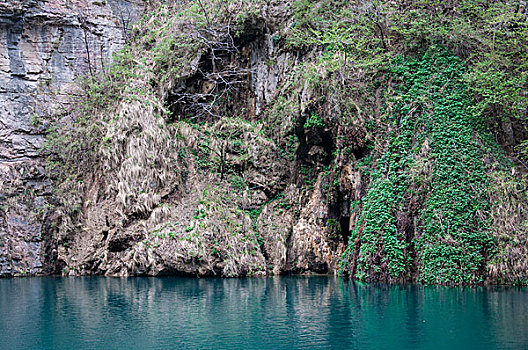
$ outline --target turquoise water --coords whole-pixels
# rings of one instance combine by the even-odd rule
[[[330,277],[287,277],[240,279],[134,278],[95,278],[36,278],[0,280],[0,349],[257,349],[528,349],[528,290],[513,288],[463,288],[369,285],[355,283],[348,280]]]

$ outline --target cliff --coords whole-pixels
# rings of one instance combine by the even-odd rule
[[[22,28],[12,17],[5,25],[9,83],[23,81],[35,109],[7,105],[13,124],[8,131],[25,141],[6,141],[3,182],[13,188],[3,196],[3,272],[8,274],[58,272],[68,275],[102,274],[115,276],[178,274],[233,276],[312,272],[337,273],[368,281],[456,284],[493,283],[527,283],[527,204],[522,152],[518,151],[526,137],[525,85],[524,57],[526,9],[497,4],[432,4],[320,1],[149,2],[146,15],[129,32],[118,25],[124,3],[78,4],[85,14],[55,23],[58,33],[72,31],[66,50],[60,39],[28,35],[32,42],[42,42],[35,56],[51,58],[33,63],[31,53],[13,33],[40,25],[55,12],[35,5],[8,9],[24,18]],[[23,89],[5,93],[6,99],[22,102]],[[120,48],[125,35],[130,40],[111,65],[109,57]],[[80,84],[72,82],[82,71],[90,77]],[[494,24],[499,17],[503,24],[499,31]],[[26,165],[31,171],[12,171]],[[487,41],[493,30],[495,42]]]
[[[143,5],[140,1],[18,1],[0,1],[0,202],[2,206],[0,213],[0,275],[23,274],[35,274],[45,271],[47,233],[49,229],[47,221],[50,215],[49,200],[51,192],[50,181],[46,174],[45,165],[39,153],[48,126],[53,117],[68,110],[73,96],[80,92],[75,79],[111,63],[111,55],[123,47],[125,34],[134,18],[139,14]]]

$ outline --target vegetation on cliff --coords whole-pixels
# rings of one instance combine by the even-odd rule
[[[481,281],[485,257],[492,255],[491,229],[486,219],[490,204],[485,192],[489,180],[486,175],[485,156],[499,158],[501,154],[497,147],[493,147],[481,119],[470,110],[471,105],[463,78],[465,70],[459,58],[446,51],[432,47],[419,59],[397,57],[387,72],[392,79],[385,103],[391,128],[386,137],[386,145],[379,158],[367,166],[372,169],[371,182],[363,204],[362,214],[357,230],[358,242],[350,242],[347,261],[355,254],[357,259],[350,262],[357,278],[364,279],[386,270],[391,279],[401,279],[413,265],[417,268],[416,279],[425,283],[475,283]],[[407,220],[415,221],[414,225]]]
[[[82,104],[51,132],[48,145],[50,172],[56,181],[57,227],[55,235],[66,269],[84,273],[129,274],[189,273],[233,276],[274,272],[337,271],[362,280],[454,284],[486,282],[528,284],[526,240],[528,235],[526,189],[522,166],[526,147],[528,5],[510,2],[452,1],[354,2],[334,0],[246,1],[201,1],[152,3],[143,21],[136,25],[131,40],[111,68],[88,79]]]

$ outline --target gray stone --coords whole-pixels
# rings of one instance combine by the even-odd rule
[[[50,118],[58,111],[58,107],[70,105],[75,79],[92,71],[97,72],[110,65],[113,54],[122,48],[126,35],[125,29],[143,12],[143,0],[108,0],[103,3],[87,1],[35,0],[0,0],[0,276],[36,274],[43,272],[43,240],[47,239],[46,224],[46,209],[51,191],[39,152],[44,140],[44,135]]]

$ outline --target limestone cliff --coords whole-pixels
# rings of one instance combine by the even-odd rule
[[[139,3],[114,1],[66,4],[45,1],[4,6],[6,45],[3,71],[8,89],[0,98],[5,98],[2,179],[2,263],[3,274],[53,272],[68,275],[101,274],[115,276],[178,274],[234,276],[313,272],[342,274],[368,281],[441,283],[528,283],[526,184],[520,159],[517,166],[508,158],[525,137],[523,118],[514,113],[526,107],[521,100],[488,100],[490,70],[481,46],[495,19],[474,20],[473,7],[466,9],[449,4],[439,5],[444,14],[470,26],[483,22],[482,37],[467,36],[465,30],[437,30],[449,25],[439,19],[437,6],[365,2],[261,0],[239,1],[148,1],[146,15],[129,31],[128,22],[141,7]],[[523,58],[505,39],[521,34],[508,26],[502,37],[513,63]],[[416,28],[411,20],[422,13],[429,16],[431,28]],[[493,9],[502,16],[525,16],[524,10],[515,12],[507,7]],[[500,72],[506,77],[524,66],[513,64]],[[514,92],[524,92],[522,82],[504,84]],[[126,38],[129,44],[110,59]],[[83,82],[73,80],[82,73],[90,77]],[[45,132],[47,142],[38,154]]]
[[[2,0],[0,5],[0,202],[2,206],[0,212],[0,275],[23,274],[35,274],[46,270],[42,263],[46,260],[45,248],[47,227],[46,220],[49,216],[48,203],[50,193],[50,182],[46,175],[39,151],[43,143],[44,134],[52,117],[67,110],[72,97],[79,91],[75,82],[76,78],[110,65],[112,54],[121,49],[132,21],[137,18],[143,6],[141,1],[123,1],[119,0],[99,1],[63,1],[45,0],[22,1]]]
[[[259,122],[272,119],[270,106],[287,91],[283,89],[302,66],[296,54],[288,50],[279,38],[288,27],[291,15],[289,2],[277,2],[262,7],[251,17],[240,20],[230,28],[218,23],[218,29],[202,28],[186,16],[169,18],[171,13],[181,11],[185,5],[178,4],[158,10],[149,21],[138,25],[133,37],[136,43],[132,51],[136,52],[154,40],[159,47],[141,57],[123,56],[124,74],[128,75],[126,87],[109,83],[104,88],[107,94],[115,96],[108,111],[92,110],[94,122],[104,126],[101,134],[73,134],[73,138],[84,137],[107,140],[107,144],[96,157],[85,161],[98,169],[78,183],[67,180],[61,185],[77,199],[63,202],[54,235],[58,251],[57,259],[65,264],[65,274],[150,275],[185,273],[204,275],[234,276],[292,272],[335,273],[347,237],[340,230],[349,231],[349,204],[333,208],[326,191],[330,179],[319,173],[330,162],[336,128],[304,130],[304,120],[315,93],[310,86],[299,85],[290,90],[299,96],[300,109],[280,120],[274,130]],[[215,21],[227,22],[248,11],[251,4],[237,1]],[[79,155],[93,152],[89,144],[69,151]],[[355,172],[350,168],[348,186],[360,186]],[[166,26],[154,34],[150,26],[158,20]],[[115,123],[106,124],[106,112],[115,115]],[[353,141],[361,148],[361,131],[357,131]],[[269,133],[281,139],[279,144]],[[163,75],[156,74],[157,69],[162,69]],[[135,93],[142,97],[129,99]]]

